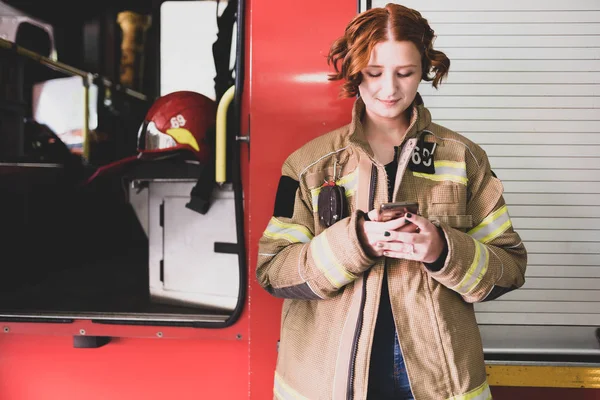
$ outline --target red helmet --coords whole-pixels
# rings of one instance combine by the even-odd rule
[[[212,148],[207,139],[207,133],[215,126],[217,105],[214,101],[199,93],[190,91],[178,91],[163,96],[156,100],[148,112],[138,132],[138,150],[142,153],[150,153],[170,151],[181,149],[187,149],[193,151],[201,162],[210,162],[213,153]]]
[[[138,132],[137,149],[139,153],[100,167],[87,181],[89,183],[98,176],[121,169],[123,167],[139,160],[153,160],[157,156],[169,152],[185,150],[190,150],[201,163],[207,164],[212,162],[214,152],[208,135],[215,126],[217,105],[215,101],[199,93],[190,91],[175,91],[157,99],[150,108]]]

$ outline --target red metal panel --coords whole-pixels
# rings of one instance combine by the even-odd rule
[[[326,82],[327,69],[326,56],[331,42],[344,31],[344,27],[357,12],[357,1],[341,0],[326,1],[308,0],[300,2],[273,2],[261,0],[251,0],[252,7],[250,28],[252,38],[250,104],[251,126],[250,215],[250,303],[251,399],[271,399],[280,317],[281,301],[270,296],[256,284],[255,275],[256,251],[257,243],[272,213],[274,200],[282,164],[286,156],[310,139],[350,122],[351,101],[338,100],[338,85]]]
[[[6,335],[0,338],[0,398],[4,400],[110,400],[219,399],[242,399],[247,397],[247,343],[234,341],[150,339],[117,339],[106,346],[96,349],[73,349],[71,337],[61,336]]]

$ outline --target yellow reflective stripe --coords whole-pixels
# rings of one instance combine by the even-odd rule
[[[435,181],[450,181],[466,185],[467,183],[467,178],[465,178],[449,174],[438,174],[436,170],[436,174],[429,174],[418,172],[413,172],[413,176],[427,179]]]
[[[355,193],[358,182],[358,171],[354,171],[336,181],[336,185],[344,186],[345,192],[346,197],[350,197]],[[313,207],[313,211],[316,212],[318,211],[318,197],[322,188],[323,187],[319,187],[311,189],[311,195]]]
[[[466,185],[468,181],[465,162],[459,162],[444,160],[434,161],[435,172],[434,174],[430,174],[419,172],[412,172],[413,176],[436,181],[450,181]]]
[[[309,243],[313,237],[312,233],[303,225],[289,223],[285,223],[274,217],[272,217],[266,229],[263,234],[265,236],[272,239],[284,239],[292,243]]]
[[[503,205],[502,207],[490,214],[477,226],[467,233],[477,240],[483,243],[488,243],[506,231],[512,225],[508,211],[507,206]]]
[[[481,280],[487,271],[489,260],[489,252],[486,246],[475,240],[474,239],[475,247],[475,253],[473,261],[467,272],[459,284],[453,287],[452,289],[464,295],[470,292]]]
[[[461,395],[456,396],[446,399],[449,400],[488,400],[492,399],[490,388],[487,381],[481,385],[473,390]]]
[[[463,162],[444,160],[435,160],[434,164],[436,168],[441,167],[446,167],[455,168],[461,170],[465,170],[464,175],[466,178],[466,164],[467,163]],[[462,177],[462,172],[461,175]]]
[[[283,380],[276,371],[275,375],[274,386],[273,390],[276,397],[281,400],[310,400],[297,392],[284,382]]]
[[[340,185],[345,187],[347,191],[355,189],[356,184],[358,175],[357,170],[356,170],[351,173],[343,177],[336,181],[336,184]]]
[[[316,265],[325,276],[330,283],[336,288],[340,288],[356,279],[356,276],[346,270],[339,262],[335,256],[330,246],[326,236],[326,231],[315,237],[311,244],[312,256]]]

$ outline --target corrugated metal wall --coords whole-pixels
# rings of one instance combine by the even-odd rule
[[[476,305],[480,324],[522,325],[600,325],[600,2],[596,0],[507,0],[500,2],[485,2],[474,0],[406,0],[399,3],[418,10],[428,19],[437,36],[436,48],[445,52],[451,60],[450,76],[437,92],[426,82],[419,88],[435,122],[457,131],[481,145],[488,153],[493,170],[504,183],[506,200],[513,223],[525,242],[529,255],[526,286],[493,302]],[[384,6],[388,0],[373,0],[373,7]]]

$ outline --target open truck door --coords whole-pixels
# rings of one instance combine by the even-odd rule
[[[5,332],[28,331],[30,322],[36,322],[36,333],[73,333],[76,347],[109,343],[111,337],[196,335],[200,331],[174,329],[178,327],[215,327],[212,337],[238,322],[246,300],[246,257],[240,158],[240,114],[243,62],[235,62],[244,53],[236,52],[236,39],[243,28],[236,29],[242,2],[165,2],[145,6],[138,12],[95,9],[101,18],[73,22],[84,31],[84,41],[98,50],[110,47],[104,40],[111,30],[119,56],[110,80],[100,72],[112,72],[96,57],[83,55],[83,63],[95,68],[93,73],[62,62],[61,51],[56,51],[52,25],[7,5],[3,10],[0,28],[11,34],[0,39],[2,58],[2,140],[0,184],[3,200],[3,263],[6,273],[0,292],[0,318],[13,324],[5,326]],[[209,21],[184,54],[177,46],[177,24],[195,14],[196,20]],[[213,66],[211,71],[175,79],[177,70],[185,69],[185,59]],[[162,87],[157,72],[168,70],[169,78]],[[231,339],[246,336],[238,332]],[[42,55],[34,50],[47,49]]]

